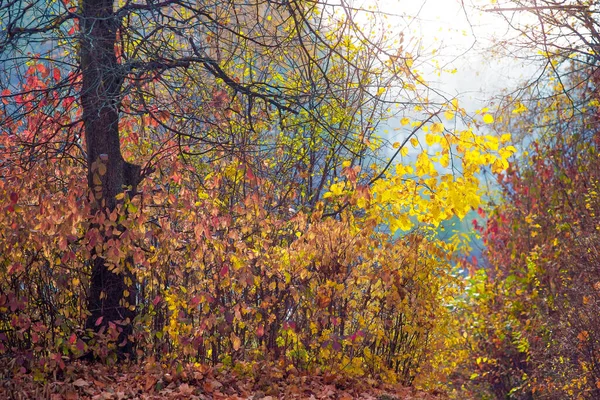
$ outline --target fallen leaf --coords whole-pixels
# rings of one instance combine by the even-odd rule
[[[150,375],[147,375],[146,377],[146,381],[144,387],[144,388],[146,392],[150,391],[151,388],[154,387],[157,382],[157,379],[154,377]]]
[[[217,389],[218,389],[223,386],[221,383],[213,379],[206,381],[203,386],[204,391],[208,393],[212,393]]]
[[[64,399],[67,400],[77,400],[79,399],[79,395],[75,392],[67,392],[65,395]]]
[[[79,378],[73,382],[73,385],[80,388],[89,386],[90,384],[89,382],[81,378]]]
[[[194,390],[194,388],[189,385],[185,383],[184,383],[179,386],[179,392],[184,395],[188,395],[188,396],[192,394]]]

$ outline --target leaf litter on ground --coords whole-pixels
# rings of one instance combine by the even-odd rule
[[[413,399],[438,400],[447,398],[441,393],[418,391],[413,388],[379,382],[370,378],[357,379],[329,373],[308,374],[288,372],[284,373],[276,367],[255,366],[255,374],[242,374],[230,368],[196,365],[169,367],[153,362],[115,366],[77,361],[67,365],[62,374],[51,374],[43,379],[38,375],[26,371],[0,375],[0,399],[97,400],[154,399],[243,400],[307,399],[312,400],[409,400]]]

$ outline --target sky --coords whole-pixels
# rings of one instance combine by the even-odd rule
[[[450,97],[458,96],[463,107],[470,112],[487,106],[492,97],[499,94],[504,89],[514,88],[519,82],[533,76],[538,68],[534,65],[528,65],[498,53],[496,39],[505,39],[515,35],[509,28],[505,20],[496,13],[480,11],[484,9],[490,9],[494,6],[490,0],[376,0],[380,9],[390,13],[391,29],[404,30],[404,35],[420,41],[424,58],[435,59],[448,70],[456,70],[456,73],[443,73],[439,77],[432,71],[422,71],[430,85],[443,92]],[[438,50],[435,55],[430,54],[434,49]]]

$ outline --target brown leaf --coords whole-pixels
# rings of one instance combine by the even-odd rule
[[[212,379],[205,381],[205,382],[203,386],[204,391],[208,393],[212,393],[217,389],[218,389],[223,386],[220,382],[213,379]]]
[[[64,399],[67,400],[77,400],[79,399],[79,395],[75,392],[67,392],[65,395]]]
[[[103,392],[96,395],[92,396],[92,400],[112,400],[115,398],[113,394],[108,392]]]
[[[157,378],[151,375],[147,375],[146,377],[146,381],[144,387],[145,391],[148,392],[154,387],[157,382]]]
[[[184,383],[179,386],[179,392],[184,395],[186,395],[188,396],[192,394],[194,390],[195,389],[186,383]]]
[[[106,386],[107,385],[103,382],[99,381],[95,379],[93,379],[94,385],[96,387],[101,388],[105,388]]]
[[[90,384],[89,382],[81,378],[80,378],[73,382],[74,387],[75,386],[81,388],[89,386]]]

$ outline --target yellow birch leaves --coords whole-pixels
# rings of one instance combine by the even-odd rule
[[[372,184],[368,190],[369,201],[365,200],[364,189],[361,193],[353,192],[348,182],[335,182],[323,197],[327,198],[345,195],[359,197],[353,203],[366,210],[366,220],[372,219],[379,224],[387,224],[392,232],[397,230],[408,231],[418,225],[436,227],[444,221],[456,216],[462,218],[471,210],[480,206],[481,198],[479,187],[479,174],[484,167],[498,173],[508,168],[508,160],[516,150],[513,146],[506,145],[510,138],[510,134],[505,134],[500,137],[478,134],[471,129],[449,132],[439,122],[428,126],[427,132],[424,136],[426,148],[422,148],[419,139],[415,136],[409,140],[413,148],[421,151],[409,162],[399,163]],[[493,119],[490,114],[484,114],[484,121]]]

